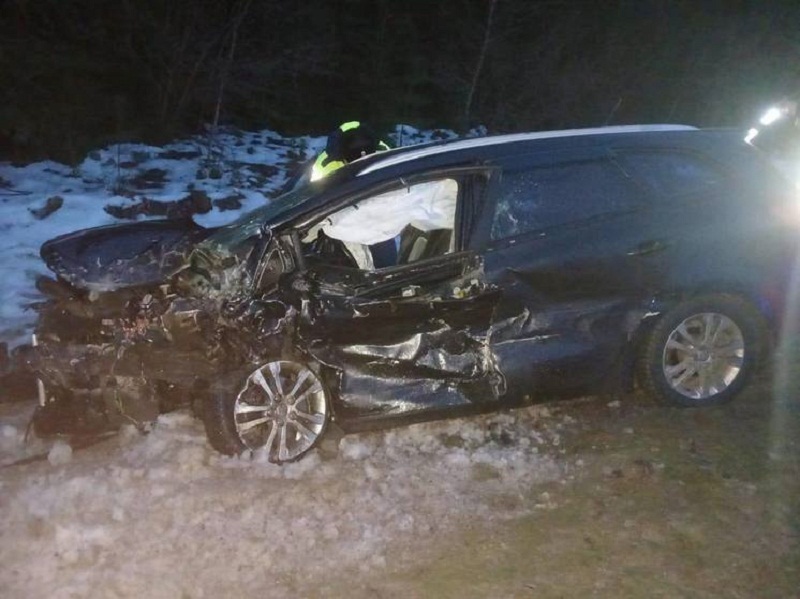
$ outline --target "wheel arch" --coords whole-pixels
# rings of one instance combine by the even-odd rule
[[[712,280],[700,285],[677,290],[669,293],[653,295],[649,300],[648,306],[654,311],[658,312],[655,320],[650,323],[650,327],[654,326],[657,318],[679,304],[706,296],[727,296],[745,301],[761,315],[770,334],[770,341],[773,340],[775,331],[779,324],[782,316],[783,304],[779,296],[772,288],[725,280]]]
[[[754,372],[766,363],[765,358],[770,350],[771,333],[768,320],[751,295],[721,290],[717,287],[710,290],[700,289],[690,294],[676,294],[668,301],[662,303],[659,310],[640,327],[635,338],[633,355],[634,375],[638,386],[663,403],[671,405],[715,405],[728,401],[738,394]],[[715,385],[708,388],[713,392],[709,397],[689,395],[677,389],[669,382],[665,384],[663,380],[664,375],[656,365],[661,362],[660,353],[666,341],[668,330],[688,317],[695,318],[705,312],[717,312],[729,318],[737,334],[749,340],[750,351],[742,354],[744,362],[735,365],[734,379],[726,380],[723,387],[716,390]],[[698,351],[707,356],[708,349],[704,345],[697,349],[685,349],[680,351]],[[701,358],[704,362],[703,371],[716,367],[709,365],[709,357]],[[694,365],[692,373],[698,373],[698,367]],[[680,358],[687,361],[693,358]]]
[[[779,310],[781,309],[768,294],[744,285],[735,283],[719,284],[709,283],[704,285],[651,296],[636,311],[638,323],[630,333],[630,337],[622,358],[622,372],[620,377],[622,390],[631,392],[637,383],[637,363],[640,358],[643,348],[651,332],[663,315],[682,303],[706,296],[726,296],[743,300],[755,309],[764,320],[767,337],[765,341],[768,350],[774,349],[776,341],[776,328],[780,318]]]

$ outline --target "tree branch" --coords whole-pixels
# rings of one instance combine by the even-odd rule
[[[465,105],[464,114],[464,121],[465,129],[469,127],[470,116],[473,100],[477,86],[478,81],[483,67],[491,35],[492,23],[497,0],[490,0],[489,5],[489,9],[483,41],[477,64],[475,69]]]

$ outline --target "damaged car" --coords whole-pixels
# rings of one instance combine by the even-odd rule
[[[163,411],[190,404],[203,419],[211,446],[228,455],[259,449],[275,462],[294,461],[316,446],[330,426],[345,432],[520,406],[553,398],[629,391],[635,384],[669,406],[704,406],[726,402],[740,392],[767,354],[784,315],[797,253],[797,194],[738,133],[679,126],[630,126],[457,140],[391,150],[359,159],[323,180],[300,187],[222,227],[206,229],[188,219],[138,222],[76,232],[44,243],[40,254],[55,277],[40,280],[39,289],[49,297],[41,306],[33,364],[41,400],[33,422],[39,434],[116,429],[127,421],[144,428]]]

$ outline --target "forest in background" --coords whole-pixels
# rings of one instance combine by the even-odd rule
[[[81,161],[87,149],[118,141],[158,142],[201,131],[207,126],[268,127],[286,134],[325,133],[344,120],[364,119],[383,131],[399,121],[421,127],[440,126],[462,131],[480,123],[492,133],[649,122],[676,122],[704,126],[746,126],[765,103],[800,90],[800,3],[787,1],[703,0],[610,0],[602,2],[542,0],[0,0],[0,76],[0,159],[25,160],[51,158],[69,162]]]

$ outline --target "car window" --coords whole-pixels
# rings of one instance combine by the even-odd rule
[[[360,269],[369,270],[405,264],[445,254],[454,251],[455,235],[455,219],[459,185],[454,178],[443,178],[409,185],[363,199],[332,214],[316,225],[307,233],[303,241],[326,249],[315,253],[323,260],[354,264]]]
[[[607,160],[586,160],[503,172],[497,191],[490,238],[496,240],[569,223],[577,222],[605,214],[628,211],[636,207],[635,195],[626,177],[617,166]]]
[[[624,151],[617,154],[622,166],[626,171],[654,191],[664,196],[674,196],[695,193],[721,184],[724,180],[724,176],[715,166],[692,154],[683,152],[663,150],[650,150],[646,151]]]

